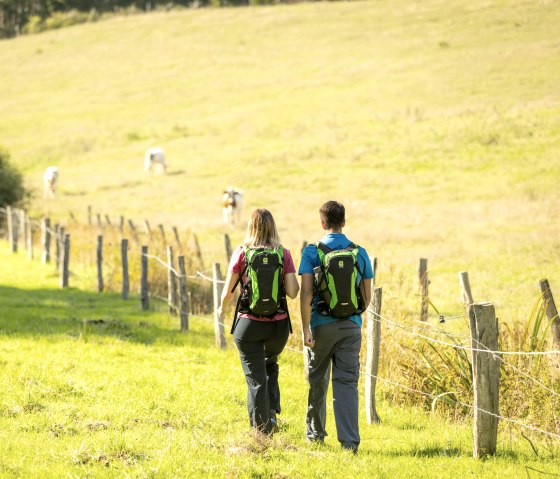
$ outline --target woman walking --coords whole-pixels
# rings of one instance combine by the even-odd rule
[[[267,209],[257,209],[252,213],[248,226],[245,241],[234,251],[231,259],[218,313],[220,321],[224,321],[224,310],[231,301],[237,284],[241,283],[241,294],[237,305],[232,331],[239,353],[248,388],[247,403],[250,425],[267,434],[274,432],[276,428],[276,414],[280,412],[280,392],[278,382],[278,357],[284,348],[291,330],[290,321],[285,296],[295,299],[299,290],[294,263],[290,251],[282,247],[272,214]]]

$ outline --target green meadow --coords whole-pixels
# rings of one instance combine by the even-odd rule
[[[466,412],[440,408],[428,413],[430,401],[379,383],[381,426],[361,425],[363,443],[357,458],[338,451],[331,410],[329,436],[325,448],[310,447],[303,438],[306,392],[301,355],[288,349],[282,356],[283,413],[280,433],[266,442],[247,433],[244,380],[232,341],[226,353],[215,350],[211,317],[193,316],[188,334],[178,333],[178,320],[153,300],[150,312],[139,311],[138,278],[133,276],[131,301],[120,300],[116,278],[105,294],[95,293],[95,229],[85,226],[88,205],[116,223],[121,215],[140,226],[144,220],[198,235],[205,265],[224,260],[223,234],[228,232],[236,245],[244,238],[244,224],[230,230],[222,226],[221,194],[229,184],[244,190],[244,222],[255,207],[267,207],[274,214],[285,246],[292,250],[297,263],[302,241],[315,242],[322,235],[317,210],[324,201],[335,198],[347,205],[347,234],[379,260],[376,283],[383,287],[382,316],[413,327],[419,315],[417,272],[419,257],[428,258],[431,308],[428,324],[468,337],[468,321],[458,318],[439,325],[438,314],[455,317],[463,312],[457,272],[468,270],[475,301],[491,301],[496,307],[504,349],[523,350],[535,321],[539,279],[548,277],[554,294],[560,295],[560,43],[556,37],[560,16],[557,2],[516,0],[459,2],[385,0],[237,8],[175,10],[108,19],[0,42],[0,141],[34,193],[27,205],[30,214],[66,224],[73,238],[71,290],[61,291],[53,267],[9,253],[5,242],[0,247],[0,477],[339,477],[344,473],[361,477],[492,477],[558,474],[558,441],[501,422],[497,457],[484,461],[472,460],[472,421]],[[514,383],[511,368],[502,376],[501,412],[510,418],[559,434],[555,413],[559,402],[533,383]],[[379,374],[419,389],[426,344],[386,327]],[[146,177],[143,168],[144,149],[157,145],[165,149],[170,169],[165,176]],[[515,365],[557,391],[559,383],[538,360],[524,359]],[[60,185],[55,199],[42,197],[42,173],[49,164],[60,167]],[[291,305],[296,333],[289,346],[300,350],[297,302]],[[545,323],[535,331],[543,348],[552,348]],[[130,262],[139,270],[137,246],[133,246]]]
[[[330,434],[324,446],[310,446],[305,438],[306,389],[301,355],[288,349],[282,356],[280,365],[283,411],[279,417],[281,430],[270,439],[250,435],[245,404],[246,387],[234,344],[229,340],[227,352],[216,349],[212,324],[206,317],[191,317],[189,333],[179,333],[177,319],[160,310],[140,312],[139,301],[123,301],[120,296],[76,289],[60,290],[51,266],[31,263],[21,255],[11,255],[4,243],[0,245],[3,267],[0,274],[2,333],[0,340],[1,390],[0,403],[0,477],[44,478],[59,477],[269,477],[274,478],[351,477],[409,478],[426,477],[510,477],[557,472],[557,446],[550,442],[537,445],[539,456],[535,456],[528,443],[506,429],[500,434],[497,456],[485,461],[472,460],[472,433],[470,421],[450,421],[416,407],[404,407],[386,400],[381,392],[378,408],[382,425],[366,425],[363,402],[360,420],[362,443],[358,457],[341,450],[336,439],[332,409],[329,405],[327,424]]]

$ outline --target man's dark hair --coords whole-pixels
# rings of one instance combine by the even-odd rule
[[[319,211],[321,220],[326,224],[327,228],[332,229],[337,229],[342,228],[345,222],[345,207],[340,203],[336,201],[329,201],[322,205]]]

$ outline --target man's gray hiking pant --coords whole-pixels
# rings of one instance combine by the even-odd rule
[[[358,422],[358,398],[359,356],[361,344],[361,328],[351,320],[341,320],[334,323],[318,326],[312,330],[315,343],[314,349],[306,348],[309,359],[309,386],[308,407],[306,419],[307,429],[307,438],[311,441],[322,441],[327,434],[326,429],[326,399],[332,365],[333,400],[335,421],[338,439],[344,448],[357,450],[360,440]]]

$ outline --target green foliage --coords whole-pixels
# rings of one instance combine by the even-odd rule
[[[21,205],[28,196],[28,193],[25,188],[22,175],[13,165],[10,161],[10,156],[6,149],[0,147],[0,207]]]

